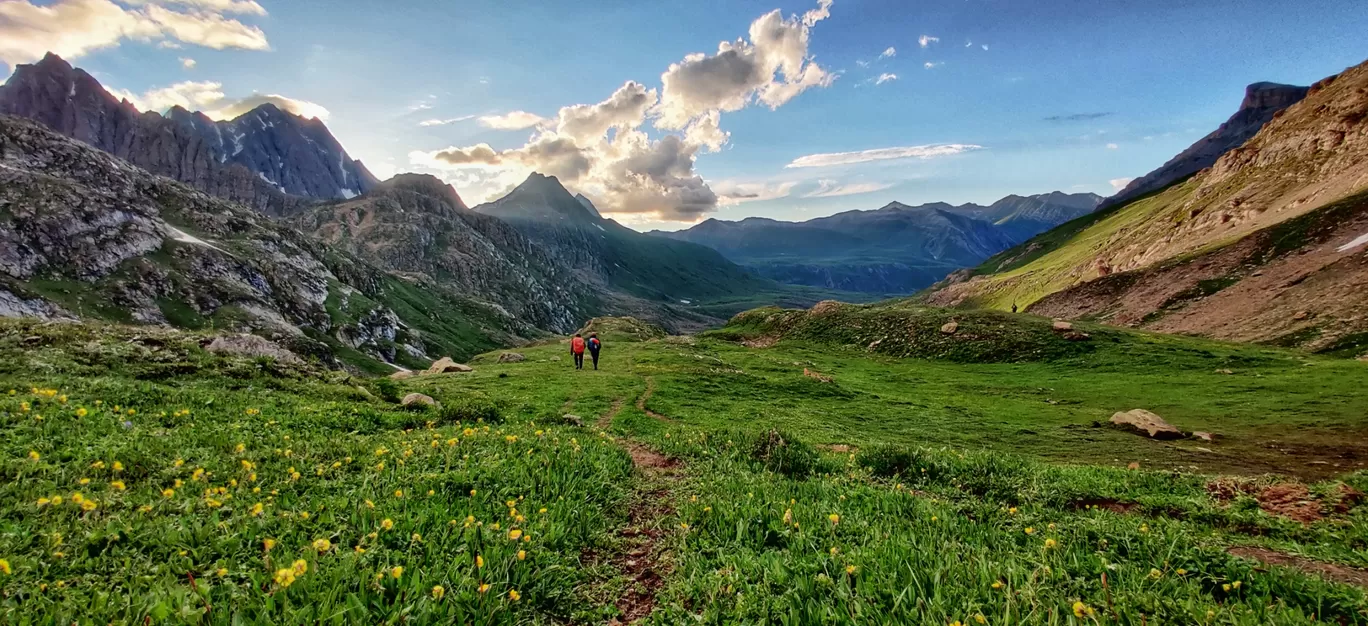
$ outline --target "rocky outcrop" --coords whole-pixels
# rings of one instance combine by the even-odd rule
[[[473,368],[467,365],[457,363],[449,357],[443,357],[436,361],[426,370],[426,374],[463,373],[473,372]]]
[[[241,203],[272,215],[292,214],[309,205],[309,198],[338,198],[358,195],[375,186],[377,180],[357,161],[351,159],[321,121],[293,115],[267,103],[228,121],[218,121],[175,107],[164,116],[156,112],[139,112],[131,103],[114,98],[94,77],[51,54],[34,65],[19,65],[0,90],[0,113],[25,117],[39,122],[59,133],[87,143],[156,174],[167,176],[219,197]]]
[[[414,293],[395,278],[343,251],[333,250],[254,211],[154,175],[106,153],[27,120],[0,115],[0,295],[0,314],[49,317],[78,317],[257,333],[325,351],[332,340],[380,360],[395,360],[397,345],[422,346],[420,352],[451,353],[458,347],[472,354],[518,338],[488,306],[457,298],[435,286]],[[448,311],[461,311],[462,335],[456,337],[442,317]],[[414,297],[424,312],[402,317],[395,310],[415,311]]]
[[[1213,165],[1225,153],[1245,143],[1276,115],[1288,107],[1300,101],[1307,95],[1309,88],[1265,82],[1248,85],[1243,101],[1237,112],[1217,129],[1201,139],[1154,171],[1132,181],[1118,193],[1102,202],[1102,207],[1115,206],[1166,187]]]
[[[1165,421],[1158,415],[1143,409],[1135,409],[1130,411],[1114,413],[1110,421],[1113,426],[1126,430],[1142,434],[1155,439],[1178,439],[1184,437],[1183,432]]]
[[[259,336],[247,334],[233,334],[217,336],[204,347],[210,353],[257,358],[270,358],[282,363],[298,365],[302,363],[298,356],[273,342]]]

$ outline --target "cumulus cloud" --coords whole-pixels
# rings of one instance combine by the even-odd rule
[[[419,126],[426,127],[449,125],[469,120],[474,119],[475,115],[467,115],[453,118],[439,119],[430,119],[419,122]]]
[[[888,58],[896,56],[896,50],[894,47],[890,46],[883,51],[880,55],[880,58]]]
[[[186,57],[183,57],[179,59],[183,68],[188,70],[196,67],[197,63],[195,59]]]
[[[821,153],[799,157],[784,167],[789,168],[802,168],[847,165],[883,160],[917,158],[924,159],[955,155],[984,148],[982,146],[970,144],[934,144],[930,145],[884,148],[850,152],[830,153]]]
[[[529,128],[543,123],[548,120],[535,114],[524,111],[518,110],[501,115],[480,116],[479,122],[489,128],[501,130],[517,130]]]
[[[730,134],[721,128],[721,114],[758,104],[777,108],[807,89],[829,85],[835,76],[815,63],[808,53],[810,28],[830,15],[831,0],[820,0],[815,9],[785,18],[780,11],[769,12],[753,21],[745,38],[719,43],[717,54],[690,54],[664,71],[659,91],[629,80],[601,102],[563,107],[549,120],[522,111],[480,119],[488,127],[535,128],[531,139],[523,146],[500,150],[485,144],[410,153],[410,161],[417,166],[436,169],[476,197],[487,197],[535,171],[556,176],[563,184],[593,199],[603,214],[629,221],[697,221],[720,205],[786,196],[795,184],[726,184],[720,195],[694,170],[699,153],[720,151],[730,140]],[[649,120],[657,130],[672,131],[653,139],[643,129]]]
[[[141,94],[119,89],[109,89],[113,95],[127,100],[140,110],[162,112],[175,106],[200,111],[212,119],[219,120],[232,119],[262,104],[270,103],[283,110],[308,118],[328,119],[329,111],[321,105],[276,94],[255,94],[242,98],[232,99],[225,96],[221,83],[212,81],[184,81],[167,87],[155,88]]]
[[[918,42],[921,48],[928,48],[931,44],[939,42],[941,40],[937,37],[924,34],[919,37]]]
[[[712,110],[737,111],[756,101],[775,109],[807,89],[829,86],[836,78],[809,57],[808,48],[811,27],[828,16],[831,2],[823,0],[817,8],[799,16],[784,18],[781,11],[775,10],[760,17],[751,24],[747,38],[721,42],[715,55],[695,53],[670,66],[661,76],[662,88],[655,125],[661,129],[676,130],[684,128],[691,120]]]
[[[1108,181],[1115,192],[1119,192],[1123,189],[1135,179],[1132,177],[1126,177],[1122,178],[1112,179]]]
[[[124,40],[148,42],[159,40],[161,45],[179,47],[181,42],[218,49],[235,48],[255,50],[270,49],[264,31],[217,12],[214,5],[237,7],[258,6],[255,2],[228,2],[224,0],[183,0],[178,3],[191,7],[190,12],[180,12],[152,3],[129,7],[107,0],[62,0],[40,5],[27,0],[0,0],[0,60],[10,65],[35,61],[50,51],[69,59],[84,55],[92,51],[117,46]],[[255,12],[249,9],[234,9],[238,12]]]
[[[882,73],[875,81],[875,85],[880,85],[886,82],[897,80],[897,75],[890,73]]]
[[[828,179],[820,179],[818,188],[803,195],[804,198],[817,198],[836,197],[869,193],[890,188],[895,185],[891,183],[878,183],[874,182],[842,184],[837,181]]]

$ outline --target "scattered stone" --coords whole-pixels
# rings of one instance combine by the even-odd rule
[[[821,316],[839,311],[842,305],[839,301],[831,300],[825,300],[819,302],[811,308],[810,313],[814,316]]]
[[[443,357],[431,365],[426,371],[427,374],[457,373],[468,372],[472,372],[474,369],[466,365],[456,363],[449,357]]]
[[[1115,413],[1111,418],[1110,422],[1115,426],[1138,433],[1143,433],[1154,439],[1176,439],[1184,437],[1182,431],[1164,421],[1161,417],[1149,411],[1142,409],[1135,409],[1130,411]]]
[[[519,353],[506,352],[501,354],[498,359],[498,363],[517,363],[525,360],[525,356]]]
[[[552,362],[558,362],[562,360],[560,356],[553,356],[548,359]]]
[[[945,324],[940,328],[940,333],[948,335],[952,335],[956,333],[958,328],[958,324],[956,321],[952,321]]]
[[[1053,330],[1058,331],[1069,331],[1073,330],[1073,326],[1071,322],[1060,320],[1055,320],[1052,326]]]
[[[1127,465],[1127,469],[1130,470],[1139,470],[1141,465],[1137,462],[1132,462]]]
[[[1210,448],[1200,447],[1196,447],[1193,449],[1206,453],[1215,453]]]
[[[1070,331],[1063,333],[1062,338],[1068,341],[1085,341],[1090,340],[1090,335],[1086,333],[1078,331]]]
[[[834,381],[831,377],[823,375],[818,372],[809,369],[805,367],[803,372],[804,376],[815,379],[823,383],[829,383]]]
[[[1231,369],[1216,369],[1215,373],[1226,375],[1233,375],[1234,373]]]
[[[566,414],[562,416],[562,420],[566,423],[581,427],[584,425],[583,419],[576,415],[570,414]]]
[[[402,398],[401,403],[402,406],[410,406],[415,404],[419,404],[429,406],[438,406],[438,404],[432,397],[419,393],[410,393]]]
[[[217,336],[206,346],[206,350],[214,354],[248,357],[265,357],[272,358],[281,363],[299,365],[304,362],[295,354],[271,341],[255,335],[247,334]]]
[[[1195,431],[1191,433],[1191,437],[1198,439],[1208,442],[1213,442],[1217,436],[1212,433],[1204,431]]]
[[[1307,319],[1311,315],[1306,311],[1299,311],[1293,315],[1293,319],[1298,321]]]
[[[397,371],[389,375],[388,378],[395,380],[402,380],[410,378],[416,376],[415,372],[408,370],[400,370],[402,371]]]
[[[867,351],[873,351],[877,347],[883,343],[884,339],[882,338],[874,341],[870,343],[867,347]],[[1368,359],[1368,355],[1364,355],[1366,356],[1362,358]]]

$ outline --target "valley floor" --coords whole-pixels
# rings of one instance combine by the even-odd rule
[[[498,352],[474,360],[475,372],[364,381],[298,364],[210,355],[199,348],[201,336],[154,329],[3,322],[0,331],[0,400],[0,472],[0,623],[503,623],[1228,624],[1368,623],[1368,508],[1361,504],[1368,412],[1368,365],[1264,349],[1142,334],[1063,361],[987,365],[895,358],[789,340],[754,349],[709,337],[607,342],[601,371],[574,371],[564,343],[519,348],[523,362],[498,363]],[[1215,443],[1157,442],[1093,424],[1131,407],[1151,409],[1183,429],[1215,431]],[[403,411],[395,402],[409,391],[431,395],[442,408]]]

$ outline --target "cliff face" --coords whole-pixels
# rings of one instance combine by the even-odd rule
[[[357,161],[350,159],[321,121],[303,119],[266,103],[230,121],[214,121],[205,116],[174,107],[165,117],[155,112],[139,112],[132,104],[114,98],[94,77],[51,54],[36,64],[20,66],[0,89],[0,112],[36,120],[59,133],[87,143],[156,174],[167,176],[219,197],[242,203],[274,216],[295,213],[309,204],[308,198],[346,198],[363,193],[376,185],[376,179]]]
[[[1103,207],[1119,205],[1149,193],[1165,188],[1214,164],[1223,154],[1245,143],[1280,112],[1303,99],[1310,88],[1265,82],[1248,85],[1243,101],[1237,112],[1217,129],[1201,139],[1154,171],[1129,183],[1124,189],[1103,202]]]

